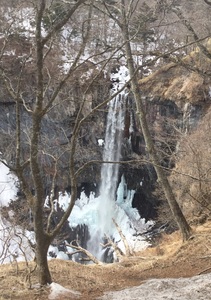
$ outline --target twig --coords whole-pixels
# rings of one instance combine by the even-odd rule
[[[207,271],[211,270],[211,267],[209,267],[205,269],[197,274],[198,275],[200,275]]]

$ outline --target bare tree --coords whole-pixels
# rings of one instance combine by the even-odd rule
[[[167,199],[173,215],[181,231],[182,235],[184,241],[190,237],[191,233],[191,229],[186,220],[177,202],[170,185],[167,177],[165,173],[160,164],[159,158],[156,150],[154,144],[149,128],[146,117],[145,109],[139,87],[137,74],[137,70],[135,67],[131,47],[131,41],[132,37],[130,36],[129,27],[131,17],[137,6],[138,2],[136,1],[129,1],[129,4],[127,6],[126,1],[122,0],[118,2],[118,19],[112,11],[110,7],[105,3],[107,11],[111,18],[115,19],[121,30],[123,38],[125,45],[125,52],[127,60],[127,65],[130,73],[131,79],[131,86],[133,94],[135,99],[137,111],[137,115],[140,122],[148,153],[149,153],[150,159],[155,169],[160,183],[164,191],[165,195]]]
[[[181,134],[180,147],[178,152],[175,157],[176,159],[176,164],[175,173],[173,172],[170,177],[172,185],[183,208],[190,221],[198,222],[206,220],[206,217],[210,215],[211,205],[210,182],[211,179],[210,174],[211,167],[210,162],[210,153],[209,149],[210,141],[210,111],[209,109],[206,115],[205,115],[196,129],[188,135],[186,134]]]
[[[108,61],[114,58],[115,62],[125,54],[131,78],[132,90],[136,101],[137,115],[140,121],[145,141],[151,161],[155,168],[160,182],[164,190],[173,214],[185,240],[190,236],[190,229],[172,191],[165,173],[160,165],[160,161],[150,133],[145,110],[138,83],[138,74],[140,68],[135,69],[131,47],[131,40],[136,37],[138,32],[142,37],[139,26],[136,31],[136,22],[132,23],[132,27],[130,31],[130,23],[134,14],[141,3],[134,0],[128,1],[128,7],[124,0],[118,1],[103,1],[104,19],[105,23],[108,17],[113,20],[110,40],[107,36],[109,29],[107,25],[101,32],[99,26],[99,19],[93,17],[93,7],[101,2],[80,0],[76,2],[62,1],[51,1],[39,0],[29,8],[33,8],[32,20],[35,24],[35,32],[31,43],[22,35],[11,34],[12,30],[16,24],[17,14],[14,14],[5,30],[6,38],[0,40],[1,47],[0,58],[2,62],[0,66],[1,77],[4,83],[3,92],[9,94],[11,101],[16,106],[15,123],[15,131],[12,137],[12,142],[6,141],[9,145],[15,145],[15,156],[10,160],[14,163],[8,165],[11,170],[17,174],[33,215],[36,243],[36,256],[38,267],[40,284],[44,284],[52,282],[47,260],[47,252],[50,244],[65,224],[73,208],[77,195],[77,178],[83,169],[83,165],[76,169],[75,158],[79,149],[78,137],[81,127],[85,121],[106,103],[109,99],[101,103],[93,109],[89,99],[91,92],[92,83],[99,78],[100,73],[106,65]],[[67,151],[69,162],[69,171],[71,190],[71,198],[67,209],[61,219],[52,228],[52,219],[54,212],[53,195],[50,199],[50,210],[48,216],[44,218],[45,186],[44,182],[46,174],[43,164],[43,159],[50,161],[49,166],[51,174],[51,189],[54,189],[59,170],[59,164]],[[59,147],[59,152],[54,151],[52,144],[47,143],[48,139],[47,135],[42,134],[42,128],[50,115],[57,116],[56,108],[62,106],[67,110],[74,109],[73,124],[71,133],[64,132],[66,148]],[[62,59],[59,50],[60,43],[75,37],[75,43],[64,55],[65,62],[58,64],[57,58]],[[96,71],[95,66],[101,60],[103,68],[95,73],[89,82],[86,77],[82,91],[78,92],[78,83],[82,78],[85,72]],[[94,60],[81,59],[85,51],[88,40],[94,39],[93,53],[89,56]],[[15,43],[20,45],[14,58],[9,46]],[[118,48],[113,44],[119,39],[124,41],[125,53],[121,50],[121,41]],[[30,119],[28,126],[23,126],[23,111]],[[94,23],[99,33],[99,39],[94,38],[95,32],[92,27]],[[165,55],[161,53],[155,60],[149,63],[150,66]],[[73,94],[73,89],[69,90],[70,85],[75,86],[77,91]],[[24,146],[27,150],[23,150],[23,134],[27,142]],[[151,11],[147,18],[152,21],[153,14]],[[144,49],[143,57],[147,57],[148,51]],[[54,139],[57,146],[56,134],[50,138]],[[18,0],[17,8],[23,2]],[[23,54],[20,48],[27,49]],[[65,64],[65,73],[61,71]],[[117,24],[120,28],[115,30]],[[4,129],[5,137],[7,128]],[[0,25],[5,26],[3,21]],[[146,26],[142,24],[145,31]],[[208,5],[210,1],[205,1]],[[8,65],[12,66],[9,70]]]
[[[24,36],[11,34],[16,16],[15,12],[6,38],[2,41],[0,74],[4,84],[4,92],[15,106],[15,133],[12,137],[15,148],[15,155],[8,160],[13,162],[7,164],[2,160],[18,177],[23,192],[32,213],[36,244],[36,262],[38,267],[39,281],[41,285],[52,283],[51,275],[48,267],[47,254],[50,244],[63,227],[73,209],[77,196],[77,180],[82,171],[87,164],[83,166],[84,158],[81,154],[79,134],[83,124],[109,101],[118,94],[121,90],[109,97],[104,97],[98,105],[90,103],[90,95],[94,94],[93,88],[102,76],[104,70],[122,46],[120,41],[119,47],[112,49],[103,46],[97,51],[90,50],[89,58],[83,58],[88,42],[92,39],[93,33],[92,22],[94,22],[92,1],[81,0],[71,3],[40,0],[32,8],[32,24],[35,20],[35,33],[31,27],[32,35],[28,41]],[[49,210],[45,211],[45,176],[49,174],[46,168],[50,167],[50,185],[52,194],[59,176],[59,163],[68,157],[68,172],[71,189],[71,196],[67,209],[58,221],[53,223],[54,207],[54,194],[49,199]],[[57,109],[60,105],[63,109],[62,114],[72,107],[74,112],[71,117],[73,124],[71,132],[64,131],[65,143],[59,143],[56,134],[51,137],[45,131],[46,120],[57,117]],[[62,65],[57,62],[61,57],[59,50],[59,46],[73,35],[78,37],[65,54],[65,61]],[[7,55],[7,51],[14,42],[17,37],[16,49],[24,49],[27,44],[26,51],[19,56]],[[76,167],[75,158],[77,154],[83,163]],[[77,32],[70,31],[74,25],[74,21],[77,22]],[[83,81],[84,75],[85,78],[80,91],[78,91],[78,83]],[[74,89],[67,90],[71,84],[76,88],[76,92],[71,94]],[[10,68],[11,62],[16,65],[15,69]],[[86,76],[87,72],[89,75],[92,70],[92,76]],[[99,63],[101,64],[101,68],[95,66]],[[55,14],[55,10],[59,10],[59,14]],[[24,120],[29,120],[27,126]],[[19,46],[22,41],[22,47]]]
[[[209,5],[211,5],[211,1],[207,0],[204,0],[205,3]]]
[[[62,16],[52,22],[43,34],[43,23],[46,17],[50,18],[49,15],[49,8],[45,0],[40,0],[34,5],[35,15],[35,28],[34,45],[25,57],[20,66],[20,72],[15,81],[12,81],[11,73],[7,72],[6,65],[2,64],[1,69],[1,77],[4,81],[6,89],[16,105],[16,146],[15,163],[7,166],[17,175],[33,216],[34,227],[36,243],[36,259],[39,275],[39,282],[42,285],[52,282],[51,275],[48,267],[47,256],[47,252],[50,244],[61,229],[71,212],[75,202],[77,194],[77,190],[74,161],[77,134],[79,129],[79,122],[81,117],[82,103],[75,123],[75,127],[69,147],[70,149],[70,163],[71,197],[69,205],[61,220],[57,223],[55,228],[50,227],[52,213],[49,214],[47,224],[44,215],[45,189],[43,178],[43,169],[40,159],[41,147],[41,126],[48,113],[57,102],[58,96],[65,85],[74,72],[81,64],[80,59],[86,46],[87,41],[89,37],[92,9],[91,4],[88,8],[82,28],[82,33],[80,42],[69,68],[64,75],[59,75],[56,79],[52,72],[52,67],[49,63],[49,57],[50,53],[55,47],[54,43],[56,36],[64,27],[74,15],[79,8],[85,3],[85,0],[80,0],[75,3],[66,5]],[[34,84],[33,93],[35,92],[35,100],[31,103],[24,97],[23,82],[26,70],[25,66],[31,58],[35,63],[35,67],[33,71],[35,75],[33,79]],[[24,108],[31,120],[31,123],[28,134],[29,141],[27,158],[24,156],[22,150],[22,135],[23,131],[22,116],[21,112]],[[31,180],[34,191],[33,193],[27,177],[26,168],[29,168],[32,176]],[[55,167],[54,176],[56,173],[58,159],[49,154],[53,159],[55,163]],[[5,42],[2,47],[2,57],[5,53],[5,48],[7,42],[5,38]]]

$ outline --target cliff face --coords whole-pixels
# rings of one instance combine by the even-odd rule
[[[198,127],[203,118],[209,111],[211,99],[211,79],[207,75],[211,64],[197,51],[196,51],[179,63],[171,62],[144,79],[140,80],[140,89],[143,96],[147,116],[152,134],[159,153],[161,163],[164,167],[184,173],[183,167],[186,162],[182,160],[182,153],[185,153],[186,157],[190,157],[190,152],[182,146],[185,138],[189,137]],[[128,189],[135,190],[133,204],[139,211],[141,216],[147,220],[156,218],[159,205],[159,195],[154,193],[157,186],[156,175],[153,168],[147,160],[148,159],[140,126],[136,117],[136,110],[132,94],[129,93],[126,105],[124,136],[122,146],[122,161],[133,161],[128,164],[121,164],[119,178],[124,174]],[[74,126],[75,118],[79,108],[78,101],[87,85],[86,79],[82,79],[83,73],[90,69],[94,72],[94,68],[92,64],[87,63],[85,69],[79,70],[76,78],[72,78],[67,85],[64,93],[58,98],[57,109],[53,109],[43,121],[42,128],[42,145],[44,150],[48,151],[44,144],[48,140],[48,147],[55,148],[55,155],[62,154],[58,169],[58,174],[56,180],[55,197],[58,197],[58,191],[71,191],[69,187],[69,151],[68,146]],[[91,115],[83,125],[80,131],[75,159],[75,167],[80,168],[84,163],[94,160],[102,161],[103,146],[97,141],[105,139],[107,107]],[[0,136],[1,140],[0,151],[5,154],[9,161],[13,161],[15,148],[8,151],[15,140],[15,104],[10,98],[2,84],[0,105],[2,113],[0,117],[1,127]],[[97,196],[99,188],[101,163],[94,163],[85,168],[78,178],[78,198],[83,190],[88,196],[93,190]],[[181,185],[184,179],[177,176],[171,176],[172,184],[181,204],[188,209],[191,197],[197,197],[197,201],[200,201],[198,182],[186,182],[185,186]],[[87,101],[82,113],[84,117],[96,105],[109,94],[109,81],[103,76],[87,96]],[[28,147],[28,132],[31,126],[28,114],[22,106],[21,114],[22,126],[23,155],[27,157]],[[46,195],[51,192],[51,180],[54,173],[54,166],[50,157],[42,155],[42,163],[47,175],[44,179],[46,188]],[[204,198],[209,199],[208,185],[204,189]],[[189,170],[187,165],[185,172],[189,174],[196,174],[196,169]],[[27,106],[34,105],[29,93]],[[197,72],[197,67],[200,63],[204,72]],[[194,61],[191,69],[188,64]],[[70,95],[69,102],[64,99]],[[198,169],[197,177],[201,174]],[[189,195],[191,190],[192,194],[187,197],[187,191]],[[65,112],[63,106],[67,106]],[[192,160],[196,160],[193,154]],[[189,159],[189,165],[193,164]],[[210,173],[207,171],[207,179]]]
[[[199,104],[192,104],[188,102],[185,102],[182,108],[175,101],[156,96],[154,97],[145,93],[144,101],[146,109],[146,113],[152,135],[160,158],[160,162],[162,166],[171,170],[175,167],[178,161],[178,154],[180,154],[181,143],[184,136],[188,136],[192,131],[196,129],[207,109],[207,103],[205,106],[203,101]],[[148,162],[148,155],[145,148],[145,145],[141,130],[137,120],[134,120],[133,124],[134,126],[129,138],[130,142],[130,148],[127,144],[128,139],[124,140],[123,148],[128,150],[123,152],[123,160],[135,160],[135,163],[132,163],[120,168],[120,173],[125,175],[126,181],[129,189],[133,189],[136,191],[134,197],[133,204],[139,211],[141,216],[146,218],[147,220],[157,218],[161,197],[160,199],[159,193],[155,192],[158,186],[157,183],[157,179],[153,166]],[[135,112],[135,106],[131,109]]]
[[[202,53],[202,52],[199,48],[195,48],[190,54],[181,59],[180,58],[176,59],[169,56],[166,61],[171,61],[160,68],[147,77],[140,80],[140,86],[141,90],[149,96],[160,98],[164,100],[171,100],[175,102],[181,108],[187,103],[195,104],[199,104],[210,100],[210,83],[211,85],[210,72],[211,62],[209,57]],[[211,42],[209,38],[206,43],[206,46],[209,54],[211,47]]]
[[[162,165],[171,169],[170,179],[174,192],[177,196],[178,201],[189,220],[203,219],[210,215],[210,188],[207,186],[210,179],[210,158],[209,134],[208,129],[210,125],[211,83],[210,69],[211,67],[211,61],[197,49],[183,59],[177,62],[171,62],[140,81],[140,88],[144,101],[146,109],[146,113],[154,140],[159,153]]]
[[[202,84],[199,88],[202,98],[199,97],[198,89],[191,91],[192,95],[198,95],[197,98],[182,98],[178,96],[182,91],[173,89],[174,84],[178,75],[180,80],[182,72],[187,73],[186,69],[171,64],[170,67],[165,67],[139,82],[143,94],[147,116],[154,139],[159,152],[161,162],[164,167],[174,167],[176,162],[174,154],[181,140],[181,136],[177,131],[188,134],[195,128],[209,107],[209,100],[208,85]],[[119,177],[124,173],[128,188],[135,190],[133,204],[139,211],[141,216],[147,220],[157,217],[157,210],[159,202],[159,198],[153,194],[156,186],[156,175],[152,166],[148,163],[142,162],[147,160],[147,155],[141,129],[135,115],[135,108],[133,98],[131,94],[129,94],[125,119],[125,124],[124,137],[122,147],[122,161],[133,160],[137,161],[131,164],[121,165]],[[106,116],[106,107],[105,110],[93,115],[85,124],[81,129],[79,141],[77,147],[75,166],[79,167],[84,163],[91,160],[102,160],[103,147],[97,142],[100,139],[104,140],[105,136]],[[53,147],[59,143],[61,146],[61,151],[68,150],[68,141],[71,137],[72,129],[74,125],[74,115],[77,111],[76,105],[73,110],[67,111],[65,115],[61,115],[53,111],[43,122],[43,142],[47,137]],[[15,126],[15,103],[10,102],[9,100],[0,103],[2,111],[1,118],[2,137],[1,152],[8,148],[11,143],[11,137],[14,138]],[[78,197],[83,190],[88,196],[93,190],[97,195],[99,188],[101,163],[89,165],[81,174],[78,179]],[[59,166],[56,190],[55,195],[60,191],[70,191],[69,186],[68,164],[69,158],[68,151],[66,151]],[[47,176],[45,178],[46,193],[50,193],[50,180],[53,173],[53,167],[46,157],[43,161],[45,166]],[[26,112],[22,111],[22,121],[26,131],[31,126]],[[169,97],[165,89],[174,90],[175,100],[173,96]],[[99,95],[95,95],[97,100],[101,101],[101,96],[102,90],[99,85]],[[102,87],[105,88],[106,81],[102,81]],[[24,152],[28,153],[27,143]],[[8,153],[12,159],[13,153]],[[204,95],[206,95],[206,101],[204,101]],[[196,87],[195,82],[191,85]]]
[[[204,114],[205,115],[210,106],[211,96],[211,78],[210,73],[211,63],[210,59],[197,48],[185,57],[176,61],[172,58],[173,62],[168,63],[147,77],[140,80],[140,89],[146,103],[146,111],[149,116],[150,125],[152,122],[156,126],[160,118],[164,117],[171,119],[172,117],[178,120],[178,125],[183,131],[192,129],[197,126],[197,124]],[[210,49],[210,39],[207,42],[207,49]],[[170,56],[167,60],[171,60]]]

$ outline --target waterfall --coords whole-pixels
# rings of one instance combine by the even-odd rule
[[[101,172],[101,181],[100,185],[99,196],[95,197],[95,193],[91,193],[89,197],[82,192],[80,198],[76,202],[72,212],[68,220],[71,227],[76,229],[79,223],[87,227],[87,234],[85,243],[89,251],[101,261],[112,261],[113,257],[113,252],[108,248],[105,249],[100,245],[105,242],[105,235],[120,247],[123,252],[125,251],[124,244],[112,219],[114,219],[122,231],[131,247],[135,251],[139,251],[149,245],[145,240],[142,234],[148,228],[152,226],[152,222],[147,222],[139,216],[137,209],[132,207],[132,202],[135,191],[127,189],[127,185],[123,174],[120,181],[119,170],[119,161],[121,161],[121,151],[124,127],[127,91],[123,89],[108,105],[108,109],[106,131],[104,144],[103,161]],[[114,93],[121,89],[128,79],[128,71],[126,67],[121,67],[112,75],[113,87]],[[69,195],[61,193],[59,197],[59,205],[65,211],[68,204]]]
[[[114,226],[112,219],[115,217],[115,206],[116,194],[117,186],[119,178],[118,174],[119,168],[119,163],[105,163],[108,162],[119,162],[121,154],[122,134],[124,127],[124,103],[125,94],[119,94],[110,102],[109,106],[109,110],[107,119],[107,123],[104,149],[103,160],[104,162],[102,166],[101,173],[100,199],[98,213],[99,211],[99,221],[101,234],[112,235],[112,229]]]
[[[101,258],[99,254],[99,246],[103,241],[105,235],[112,239],[115,230],[115,226],[112,219],[118,214],[118,208],[116,207],[117,191],[119,176],[119,166],[118,162],[120,161],[121,155],[122,137],[124,128],[125,108],[125,101],[126,95],[125,91],[122,91],[114,98],[109,102],[109,108],[108,112],[104,147],[103,158],[103,164],[101,170],[101,180],[99,196],[97,206],[97,221],[98,227],[95,233],[90,240],[89,245],[89,250],[99,258]],[[127,80],[128,73],[126,67],[120,67],[119,72],[112,74],[113,86],[113,91],[116,92],[122,87]]]
[[[125,114],[125,104],[127,95],[127,91],[121,91],[108,105],[108,110],[106,131],[104,145],[103,161],[101,173],[100,195],[96,196],[92,191],[88,197],[83,191],[77,200],[72,212],[68,219],[70,229],[69,236],[67,241],[62,241],[60,245],[55,243],[50,246],[48,253],[49,257],[55,257],[65,259],[70,259],[65,251],[72,252],[65,245],[71,240],[77,240],[82,247],[84,247],[99,259],[103,261],[110,262],[115,258],[115,254],[111,248],[102,248],[101,243],[105,242],[104,237],[105,233],[124,253],[125,247],[118,232],[111,218],[114,218],[116,222],[121,229],[131,248],[135,251],[139,251],[145,248],[150,244],[144,240],[143,233],[153,224],[141,218],[136,208],[132,208],[132,202],[135,191],[128,189],[125,179],[123,175],[119,178],[119,162],[121,159],[121,148],[123,135]],[[4,165],[0,164],[0,173],[2,181],[6,183],[5,187],[0,185],[0,205],[7,206],[10,200],[15,198],[17,192],[16,183],[10,187],[7,182],[8,177],[3,176],[9,172]],[[127,69],[121,66],[116,74],[112,74],[114,81],[114,92],[118,91],[127,80]],[[61,212],[61,210],[66,211],[69,204],[70,194],[67,192],[59,192],[59,198],[54,200],[55,211]],[[12,249],[11,253],[17,252],[20,259],[22,254],[16,248],[20,246],[14,239],[14,244],[11,244]],[[30,232],[24,232],[23,239],[20,235],[21,240],[25,241],[26,235],[34,244],[34,234]],[[76,261],[81,261],[82,256],[77,253],[70,257]],[[48,196],[45,203],[45,207],[50,209]],[[0,218],[0,231],[4,228]],[[14,188],[15,186],[15,194],[10,196]],[[2,248],[0,242],[0,250]],[[5,200],[3,197],[5,193]]]

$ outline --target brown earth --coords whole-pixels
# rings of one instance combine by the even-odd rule
[[[169,58],[170,62],[161,67],[157,70],[148,76],[140,80],[139,83],[141,90],[147,95],[154,98],[160,98],[163,100],[171,100],[176,103],[180,106],[183,107],[185,103],[200,104],[206,107],[205,103],[210,100],[209,92],[210,82],[211,84],[210,76],[201,75],[204,71],[204,75],[205,74],[210,71],[211,64],[211,60],[206,57],[203,53],[201,53],[200,49],[196,47],[193,51],[179,61],[171,56]],[[205,41],[206,48],[211,50],[211,40],[210,38]],[[199,67],[201,71],[201,74],[197,71]]]
[[[163,235],[157,246],[149,248],[142,252],[136,254],[136,256],[124,259],[123,262],[99,266],[95,265],[86,266],[69,261],[56,260],[51,260],[49,263],[52,274],[53,280],[64,287],[81,293],[80,297],[65,295],[60,295],[57,299],[74,299],[93,300],[107,291],[113,291],[139,285],[148,279],[157,278],[169,278],[190,277],[196,275],[207,273],[211,271],[211,223],[209,222],[194,229],[194,233],[188,242],[182,243],[178,232],[168,235]],[[50,291],[49,287],[39,289],[33,286],[36,282],[36,269],[29,277],[29,268],[33,269],[35,263],[30,263],[28,269],[25,263],[13,264],[0,266],[0,300],[6,299],[39,300],[47,299]]]

